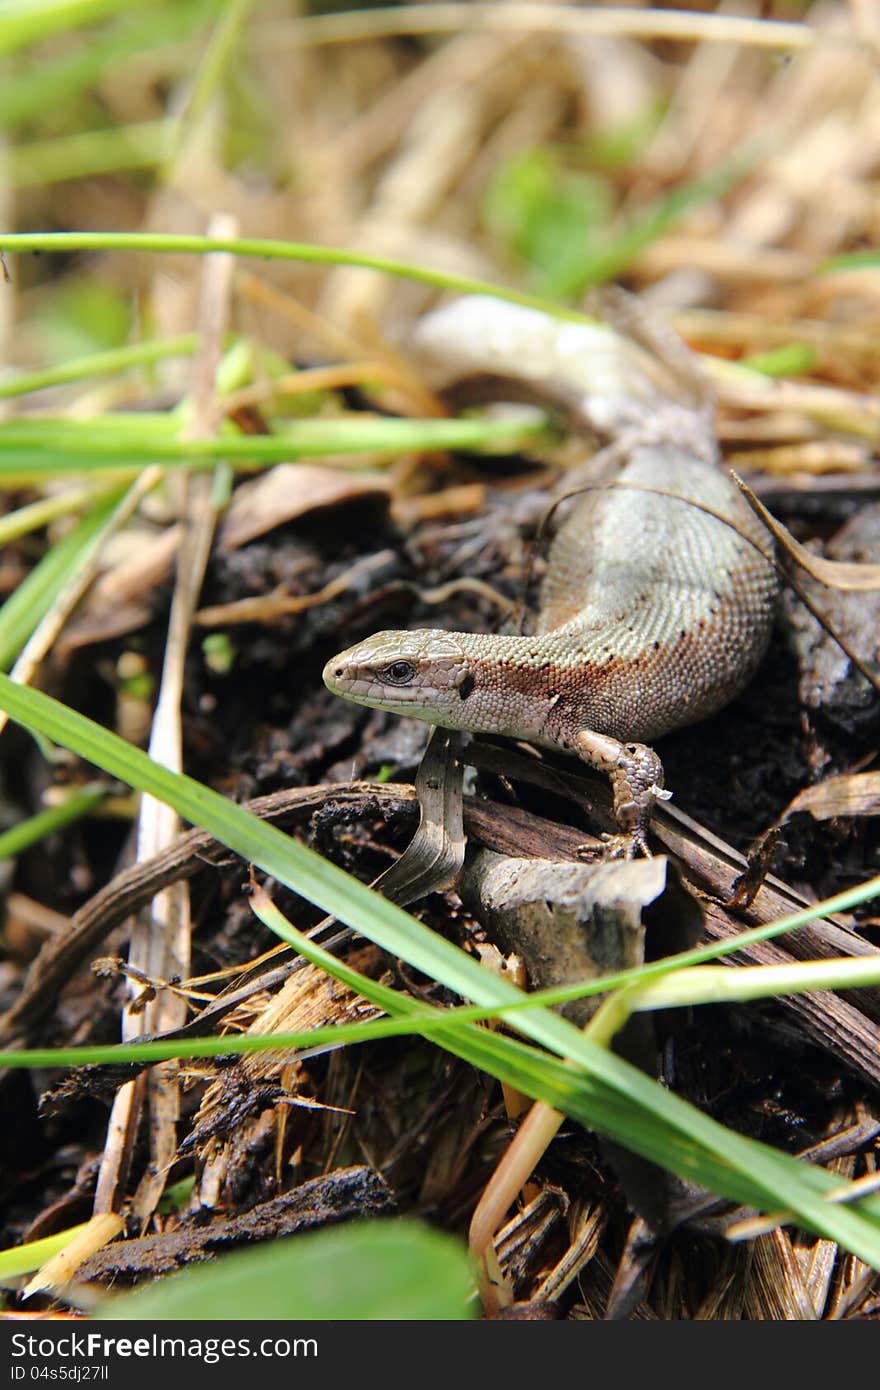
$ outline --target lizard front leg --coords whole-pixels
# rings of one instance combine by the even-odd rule
[[[612,737],[582,729],[575,737],[574,746],[580,757],[591,767],[609,777],[612,787],[614,816],[620,828],[620,834],[606,837],[609,857],[632,858],[639,854],[650,858],[651,852],[647,842],[647,832],[656,801],[670,799],[671,793],[663,789],[663,767],[657,755],[649,746],[638,743],[622,743]]]

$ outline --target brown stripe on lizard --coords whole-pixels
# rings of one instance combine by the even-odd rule
[[[463,300],[429,315],[422,327],[433,357],[448,357],[453,376],[490,375],[502,400],[503,355],[516,364],[511,395],[558,402],[592,434],[612,440],[612,446],[584,467],[592,485],[574,500],[551,545],[533,634],[525,636],[427,630],[381,632],[332,658],[323,671],[328,688],[340,696],[452,729],[503,735],[574,753],[610,778],[620,835],[610,838],[611,854],[648,854],[647,833],[653,806],[664,793],[662,764],[648,742],[718,711],[746,685],[764,654],[771,628],[778,582],[770,540],[735,486],[722,470],[705,396],[681,403],[681,379],[694,392],[693,370],[679,341],[672,346],[669,396],[645,366],[640,347],[605,329],[598,369],[586,361],[601,330],[587,329],[578,359],[577,324],[556,324],[534,311],[492,301]],[[567,335],[562,363],[547,362],[548,324]],[[671,345],[651,327],[648,336],[663,365]],[[469,308],[482,333],[492,315],[488,346],[467,325]],[[627,307],[628,328],[646,331]],[[528,352],[537,335],[543,352]],[[572,360],[582,374],[572,383]]]

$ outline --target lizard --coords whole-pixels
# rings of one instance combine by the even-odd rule
[[[595,430],[597,415],[614,444],[605,452],[606,477],[577,496],[551,543],[532,632],[522,636],[427,629],[379,632],[331,658],[322,672],[325,685],[337,696],[451,729],[505,736],[574,754],[610,779],[618,835],[606,836],[609,856],[650,855],[647,833],[656,801],[667,798],[661,761],[651,745],[656,738],[717,712],[742,690],[754,674],[768,643],[779,585],[771,540],[720,462],[718,444],[703,402],[687,406],[665,398],[643,374],[610,411],[587,387],[549,381],[539,360],[516,359],[518,374],[505,390],[498,352],[483,353],[469,341],[464,368],[483,372],[501,399],[524,398],[567,407],[584,426]],[[511,341],[532,341],[546,315],[505,304],[500,316]],[[441,346],[462,341],[442,323],[429,329]],[[680,369],[688,350],[677,339],[673,365]]]

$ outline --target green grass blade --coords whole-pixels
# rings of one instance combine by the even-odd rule
[[[465,1059],[573,1117],[679,1173],[744,1203],[760,1202],[767,1194],[751,1184],[750,1177],[765,1168],[777,1170],[777,1179],[798,1185],[805,1170],[797,1162],[763,1145],[730,1134],[731,1146],[743,1144],[742,1157],[751,1149],[751,1167],[744,1163],[740,1173],[731,1173],[724,1150],[710,1145],[698,1152],[699,1140],[725,1131],[709,1120],[707,1129],[697,1122],[682,1134],[670,1135],[663,1122],[665,1115],[647,1117],[642,1112],[636,1123],[625,1091],[623,1102],[604,1085],[604,1078],[577,1073],[517,1042],[511,1045],[519,1050],[518,1063],[510,1064],[510,1039],[467,1024],[463,1029],[452,1026],[465,1011],[432,1010],[440,1026],[431,1023],[425,1034]],[[269,927],[316,965],[390,1014],[416,1020],[424,1006],[364,976],[316,945],[290,924],[260,888],[252,898],[251,907]],[[686,987],[694,972],[679,970],[644,990],[672,991],[676,982]],[[834,1178],[822,1169],[809,1169],[820,1193],[834,1190]],[[880,1196],[863,1199],[859,1212],[876,1218],[880,1237]],[[739,973],[718,968],[707,973],[722,977],[731,985]],[[496,1017],[512,1022],[510,1010],[497,1010]],[[694,1002],[694,992],[685,990],[686,1002]],[[822,963],[808,963],[807,970],[819,970]],[[748,970],[753,985],[760,970]],[[862,969],[861,961],[844,963]],[[588,1037],[579,1033],[578,1037],[593,1046]],[[620,999],[622,991],[608,1000]]]
[[[55,493],[23,506],[0,517],[0,546],[40,528],[61,517],[77,513],[94,504],[115,489],[103,482],[71,487],[61,492]]]
[[[49,1236],[0,1251],[0,1280],[13,1279],[38,1270],[44,1263],[62,1250],[76,1235],[85,1230],[88,1223],[82,1223]]]
[[[742,358],[741,365],[773,378],[803,375],[816,369],[820,360],[819,354],[816,348],[806,343],[795,342],[776,347],[763,352],[753,354]]]
[[[106,788],[85,787],[65,798],[63,802],[38,813],[0,833],[0,860],[11,858],[66,826],[86,816],[99,805],[106,795]]]
[[[880,249],[869,249],[861,251],[844,254],[828,259],[818,268],[824,273],[863,269],[870,269],[880,267]]]
[[[752,170],[762,151],[758,144],[751,142],[746,148],[725,163],[721,168],[674,188],[634,215],[614,236],[612,244],[585,260],[580,277],[580,290],[606,282],[623,273],[640,253],[668,231],[691,209],[720,197]]]
[[[46,38],[59,31],[68,31],[94,22],[126,8],[128,0],[5,0],[0,10],[0,53],[10,52]]]
[[[0,610],[0,668],[5,669],[12,665],[30,635],[45,615],[73,572],[99,541],[102,530],[120,499],[121,493],[114,492],[95,505],[94,509],[81,520],[76,527],[50,549],[10,596]]]
[[[68,254],[77,251],[127,251],[202,255],[214,251],[227,252],[235,256],[271,260],[301,261],[318,264],[359,266],[462,294],[485,294],[540,310],[566,320],[595,323],[594,319],[539,296],[460,274],[435,270],[413,263],[343,248],[259,238],[218,238],[205,236],[131,232],[103,233],[64,232],[60,233],[0,233],[0,251],[15,253],[38,252]]]
[[[6,161],[6,177],[11,188],[29,188],[139,168],[156,168],[165,162],[172,148],[177,122],[172,118],[160,118],[134,125],[78,132],[41,141],[35,141],[9,149]]]
[[[208,439],[185,439],[179,417],[127,416],[119,414],[99,420],[79,421],[45,418],[0,424],[0,482],[25,474],[37,478],[64,472],[90,473],[156,463],[182,467],[210,467],[215,460],[265,466],[306,456],[317,457],[342,453],[390,453],[493,447],[518,448],[546,431],[546,424],[459,419],[404,420],[354,416],[297,421],[269,436],[247,436],[227,431]]]
[[[193,355],[198,349],[199,339],[197,334],[187,334],[170,339],[144,342],[79,357],[51,367],[19,373],[0,382],[0,400],[21,396],[48,388],[102,376],[117,374],[136,366],[151,365],[172,357]]]
[[[114,1299],[98,1313],[98,1321],[264,1320],[460,1320],[476,1315],[473,1275],[463,1243],[410,1219],[367,1220],[335,1230],[327,1230],[266,1243],[257,1249],[232,1252]],[[311,1355],[303,1343],[298,1356]],[[312,1356],[318,1357],[317,1341]]]
[[[24,124],[35,124],[48,113],[76,107],[77,98],[89,88],[99,85],[107,71],[118,71],[120,65],[134,56],[140,61],[149,52],[171,77],[182,71],[185,58],[173,51],[215,13],[221,0],[172,0],[170,4],[155,5],[141,14],[131,5],[118,7],[125,11],[118,22],[91,34],[78,45],[64,44],[57,55],[42,52],[41,57],[7,63],[0,86],[0,129],[9,132]]]
[[[189,132],[201,118],[214,98],[230,64],[237,58],[242,29],[256,0],[226,0],[204,52],[194,79],[187,106],[176,126],[173,149],[169,153],[169,159],[175,158],[183,146]]]

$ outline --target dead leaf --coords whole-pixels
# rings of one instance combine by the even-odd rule
[[[874,591],[880,589],[880,564],[832,561],[817,556],[801,545],[782,523],[777,520],[763,505],[738,475],[731,469],[731,475],[750,505],[782,547],[801,568],[827,587],[849,591]]]
[[[302,463],[279,465],[237,487],[219,532],[221,548],[227,551],[236,549],[276,527],[316,510],[347,503],[388,497],[389,481],[381,474],[364,470],[352,471]]]
[[[795,796],[786,808],[777,824],[782,826],[797,812],[808,812],[817,820],[822,821],[840,817],[870,816],[880,813],[880,771],[854,774],[842,774],[805,788]]]

